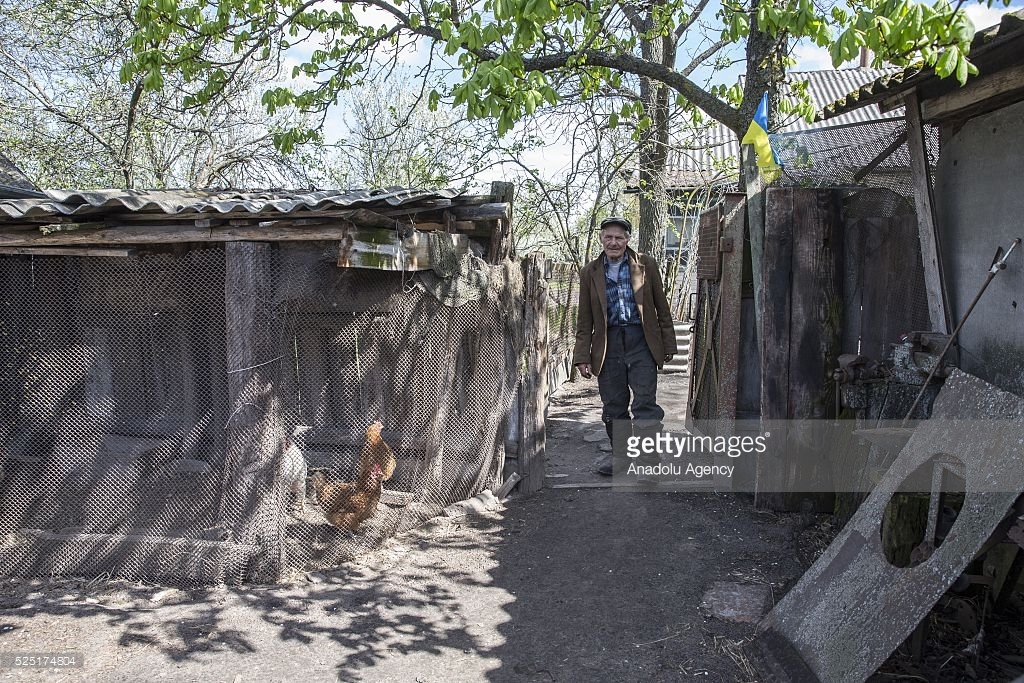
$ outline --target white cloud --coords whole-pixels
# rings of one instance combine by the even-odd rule
[[[792,55],[797,63],[794,70],[801,71],[807,71],[828,70],[833,68],[831,56],[827,49],[818,46],[806,41],[801,41],[794,49]],[[857,65],[853,62],[847,62],[839,68],[845,68]]]
[[[965,3],[964,11],[979,30],[998,24],[1002,15],[1020,8],[1020,2],[1017,7],[1004,7],[999,0],[995,0],[995,4],[991,7],[979,2],[971,3]]]

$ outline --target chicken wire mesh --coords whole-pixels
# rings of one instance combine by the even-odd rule
[[[571,263],[554,263],[547,281],[549,342],[549,354],[553,357],[571,356],[575,341],[576,321],[579,303],[579,276],[577,267]]]
[[[522,276],[517,264],[463,263],[457,300],[438,293],[436,275],[338,268],[336,243],[232,244],[119,257],[0,256],[0,361],[5,365],[0,385],[0,571],[12,574],[103,575],[184,585],[278,579],[295,570],[326,566],[357,555],[493,483],[501,471],[505,431],[516,387],[522,343]],[[390,466],[361,466],[371,440],[394,456]]]
[[[772,145],[783,167],[783,174],[774,184],[810,187],[844,187],[855,186],[887,188],[905,197],[913,197],[913,181],[911,171],[911,158],[907,143],[907,125],[904,117],[830,126],[803,131],[771,135]],[[933,174],[939,153],[939,137],[937,128],[925,125],[924,134],[928,164]]]

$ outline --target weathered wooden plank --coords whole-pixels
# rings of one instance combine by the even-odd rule
[[[760,351],[762,362],[761,385],[761,416],[763,420],[784,420],[789,413],[789,398],[791,298],[791,286],[793,251],[793,190],[789,188],[770,188],[764,193],[763,278],[764,283],[761,291],[762,331]],[[784,509],[786,501],[784,495],[786,476],[778,462],[764,457],[757,459],[755,505],[760,508]],[[773,440],[786,437],[773,431]],[[754,229],[751,225],[752,242]]]
[[[94,245],[153,244],[195,242],[279,241],[339,240],[357,229],[350,223],[340,222],[334,225],[326,225],[283,228],[277,225],[221,226],[202,228],[165,224],[107,224],[102,228],[85,228],[74,230],[62,230],[48,233],[19,231],[15,233],[6,232],[0,233],[0,247],[52,246],[82,244]]]
[[[764,264],[767,260],[764,254],[765,242],[766,199],[756,162],[756,155],[753,145],[742,145],[742,169],[747,199],[746,209],[747,213],[747,224],[750,246],[754,296],[755,336],[756,348],[760,351],[764,346],[764,322],[765,312],[764,305],[765,299],[764,290],[766,279]]]
[[[793,190],[789,188],[771,188],[765,194],[765,207],[764,262],[771,265],[765,269],[761,306],[763,313],[761,414],[764,420],[786,419],[789,413],[789,399],[791,288],[793,249]]]
[[[950,332],[949,306],[944,284],[941,256],[936,225],[931,179],[924,139],[918,97],[915,91],[904,96],[908,137],[908,148],[910,153],[915,205],[917,209],[918,227],[930,321],[932,330],[944,333]]]
[[[172,225],[125,225],[100,229],[61,231],[46,234],[36,231],[28,232],[0,233],[0,248],[111,244],[164,244],[188,242],[289,241],[309,241],[313,240],[338,241],[342,243],[339,265],[345,267],[358,267],[388,270],[421,270],[431,268],[429,246],[429,241],[435,239],[447,239],[458,254],[466,253],[469,246],[468,237],[462,234],[448,235],[415,232],[403,239],[393,230],[354,227],[351,223],[340,222],[334,225],[323,225],[285,228],[260,226],[175,229]]]
[[[500,207],[504,215],[496,216],[479,215],[478,218],[495,218],[498,222],[496,230],[492,233],[489,255],[489,262],[497,263],[513,257],[515,253],[515,246],[511,222],[512,204],[515,189],[512,183],[496,181],[492,183],[491,190],[492,195],[498,202],[482,206]],[[455,212],[455,217],[462,219],[470,218],[468,214]]]
[[[721,307],[719,328],[718,413],[718,419],[735,420],[740,357],[739,352],[743,270],[746,216],[746,203],[744,195],[730,194],[724,198],[722,234],[720,249],[722,262],[719,294]]]
[[[807,451],[804,457],[788,457],[783,463],[767,457],[758,460],[757,505],[789,510],[801,502],[789,495],[798,491],[828,490],[831,473],[827,463],[817,461],[808,449],[814,448],[812,436],[802,431],[806,422],[828,418],[834,399],[831,375],[838,357],[842,317],[842,287],[837,266],[842,238],[839,213],[832,191],[794,188],[769,189],[766,193],[765,265],[766,271],[762,391],[762,417],[771,420],[797,420],[798,426],[782,430],[772,429],[772,442],[785,444],[786,456],[797,456],[800,451]],[[832,499],[816,501],[819,508],[829,505]],[[792,464],[796,462],[802,463],[799,470]]]
[[[789,411],[785,419],[823,419],[834,406],[834,401],[828,400],[833,386],[829,376],[836,366],[841,329],[842,291],[837,264],[836,246],[842,245],[841,225],[831,190],[795,189],[793,193],[793,252],[791,288],[791,314],[789,376]]]
[[[532,254],[523,263],[525,290],[523,325],[527,368],[521,379],[522,411],[518,470],[522,479],[520,490],[524,493],[530,493],[540,490],[544,485],[545,455],[546,451],[545,420],[548,392],[548,371],[549,357],[547,311],[547,280],[543,277],[546,267],[546,260],[540,254]]]
[[[507,221],[511,219],[511,197],[503,189],[499,195],[504,200],[475,206],[452,206],[449,210],[456,220],[466,221],[497,220]],[[500,183],[512,187],[511,183]]]
[[[957,88],[937,98],[920,101],[922,119],[926,122],[932,122],[952,116],[964,118],[989,110],[1005,102],[1005,98],[1018,98],[1024,90],[1024,65],[1016,65],[988,74],[983,74],[969,80],[963,87]]]
[[[107,257],[131,257],[135,252],[130,249],[120,249],[57,247],[39,247],[35,248],[21,247],[0,247],[0,255],[56,256],[84,256]]]

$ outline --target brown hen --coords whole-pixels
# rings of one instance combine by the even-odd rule
[[[382,483],[393,475],[397,463],[392,450],[381,436],[382,424],[376,421],[367,428],[365,440],[360,456],[360,470],[356,482],[330,481],[323,472],[316,472],[312,478],[318,501],[328,522],[341,529],[355,531],[360,523],[375,513],[381,495]]]

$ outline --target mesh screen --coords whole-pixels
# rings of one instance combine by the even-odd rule
[[[549,353],[552,359],[571,355],[575,341],[575,328],[579,302],[579,276],[576,267],[570,263],[554,263],[548,281],[548,311],[547,315],[549,334]]]
[[[155,580],[181,585],[278,579],[290,572],[338,563],[482,490],[500,474],[505,433],[522,349],[522,276],[517,264],[477,268],[475,299],[459,295],[459,305],[446,305],[423,283],[437,276],[337,268],[337,246],[327,243],[237,244],[119,258],[2,256],[0,270],[5,295],[0,320],[0,357],[6,368],[0,383],[0,465],[0,567],[11,574],[69,574]],[[380,421],[380,439],[393,454],[393,473],[366,466],[367,428]]]
[[[906,119],[896,118],[773,135],[770,140],[785,170],[776,184],[815,187],[863,186],[886,188],[906,197],[913,197],[910,156],[906,141]],[[939,151],[939,137],[937,127],[925,126],[924,130],[929,166],[933,174]]]

